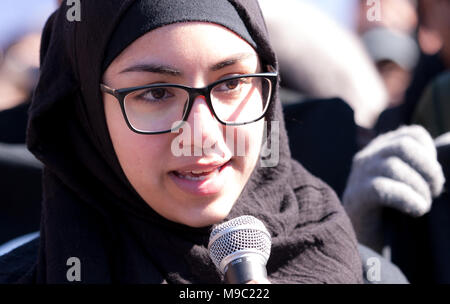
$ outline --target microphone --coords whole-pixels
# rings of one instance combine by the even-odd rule
[[[233,219],[219,225],[214,228],[210,235],[208,247],[211,259],[223,275],[226,283],[235,284],[242,284],[252,280],[267,279],[266,263],[270,255],[271,245],[271,238],[270,234],[262,222],[254,217],[245,215]]]

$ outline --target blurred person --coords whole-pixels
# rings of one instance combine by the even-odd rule
[[[28,108],[30,104],[33,90],[38,80],[38,68],[40,37],[40,33],[29,33],[10,46],[6,51],[5,58],[0,68],[0,117],[0,231],[0,244],[19,236],[36,231],[39,227],[40,218],[41,184],[42,165],[28,150],[25,145],[26,130],[28,117]]]
[[[319,10],[310,4],[293,0],[286,0],[277,2],[268,0],[260,0],[262,10],[265,16],[271,38],[280,61],[281,79],[281,86],[302,94],[308,97],[321,98],[340,97],[350,105],[355,113],[355,120],[359,126],[369,129],[373,127],[379,115],[388,105],[388,95],[380,76],[358,37],[342,27]]]
[[[383,112],[378,119],[375,129],[378,134],[393,130],[404,124],[410,124],[414,112],[418,102],[429,82],[450,67],[450,18],[448,18],[450,11],[450,2],[445,0],[419,0],[417,5],[419,20],[418,39],[420,47],[422,51],[417,65],[414,71],[412,80],[405,94],[404,102],[399,106],[390,109]]]
[[[41,31],[46,20],[57,4],[55,0],[47,0],[37,1],[27,0],[15,1],[5,0],[0,2],[0,53],[5,53],[0,63],[0,206],[0,245],[14,238],[33,233],[39,229],[40,221],[42,189],[41,185],[42,165],[26,148],[25,141],[29,107],[33,91],[38,80],[39,52],[41,36]],[[11,245],[18,244],[14,241]]]
[[[54,0],[44,0],[40,1],[26,0],[17,1],[11,0],[0,1],[0,49],[4,54],[3,59],[0,63],[0,142],[14,144],[24,144],[27,119],[27,111],[33,90],[37,82],[38,76],[40,34],[46,19],[55,8],[58,3]]]
[[[449,1],[418,1],[420,28],[418,32],[420,45],[423,52],[414,73],[414,78],[406,94],[404,104],[383,113],[377,125],[377,132],[386,134],[381,135],[355,158],[351,176],[344,200],[344,205],[351,218],[360,241],[379,251],[383,250],[405,273],[412,283],[450,283],[450,266],[448,262],[450,244],[448,240],[449,224],[449,180],[450,173],[449,162],[450,140],[448,140],[448,73],[442,73],[448,68],[447,51],[444,44],[449,40],[448,31]],[[371,199],[357,203],[359,199],[352,199],[352,189]],[[415,126],[394,130],[401,124],[418,124],[426,128],[419,129]]]
[[[431,83],[425,90],[423,95],[419,101],[412,118],[412,123],[421,125],[428,130],[433,138],[436,138],[450,131],[450,72],[444,72],[431,82]]]
[[[419,41],[423,50],[428,54],[439,53],[446,67],[450,68],[450,2],[447,0],[419,0],[419,12],[420,16],[419,35]]]
[[[383,249],[385,242],[383,238],[383,209],[388,208],[396,209],[403,213],[413,217],[420,217],[430,211],[432,200],[441,194],[445,180],[442,168],[438,162],[435,144],[429,133],[422,126],[406,126],[379,136],[374,139],[363,149],[356,154],[353,160],[352,168],[343,197],[343,204],[353,223],[360,242],[379,252]]]
[[[418,16],[416,11],[417,1],[404,0],[363,1],[361,0],[359,4],[360,11],[358,17],[359,21],[358,33],[375,64],[383,80],[389,95],[389,107],[397,106],[403,103],[405,93],[411,81],[413,71],[418,61],[419,55],[418,47],[413,35],[418,23]],[[378,15],[374,12],[378,9]]]
[[[411,80],[413,71],[418,61],[419,55],[419,49],[415,41],[410,35],[384,27],[375,27],[366,31],[361,37],[362,41],[375,64],[383,80],[389,95],[389,107],[398,106],[404,101],[405,92],[409,85]]]
[[[362,35],[367,31],[375,27],[384,27],[399,32],[407,34],[413,34],[418,24],[418,16],[416,10],[417,4],[417,0],[376,0],[372,1],[364,0],[359,0],[359,12],[356,17],[358,26],[357,32]],[[378,20],[374,18],[378,16]]]
[[[411,282],[420,283],[429,283],[450,284],[450,263],[448,258],[450,254],[450,136],[450,72],[445,72],[432,81],[425,90],[412,117],[412,123],[421,125],[429,131],[434,140],[437,151],[439,163],[442,167],[446,180],[443,193],[432,201],[430,212],[419,218],[411,218],[401,213],[390,210],[384,213],[385,239],[385,244],[389,246],[391,251],[392,261],[402,268],[405,274],[410,278]]]
[[[419,29],[419,40],[421,49],[431,53],[440,50],[436,55],[428,55],[423,52],[415,69],[413,80],[407,90],[404,103],[382,113],[376,127],[377,133],[386,133],[380,135],[355,156],[353,166],[343,200],[344,205],[354,225],[359,241],[380,252],[398,265],[412,283],[450,283],[450,265],[448,261],[450,244],[448,236],[450,231],[449,220],[449,175],[450,141],[447,133],[439,136],[441,132],[447,132],[444,121],[446,122],[446,92],[448,88],[445,74],[428,85],[431,80],[448,68],[445,62],[446,53],[443,44],[445,33],[448,28],[448,2],[424,0],[418,4],[420,26],[433,24],[432,35],[426,39],[420,38],[423,33]],[[405,124],[421,124],[423,128],[416,125],[397,128]]]
[[[4,50],[10,45],[21,37],[34,32],[40,32],[44,26],[45,22],[49,15],[56,7],[58,1],[52,0],[41,0],[37,1],[33,0],[2,0],[0,3],[0,50]]]
[[[434,140],[422,126],[412,125],[380,135],[355,155],[351,172],[343,198],[343,204],[351,219],[358,237],[358,241],[379,253],[399,267],[411,283],[450,283],[450,264],[448,258],[450,254],[450,241],[448,237],[450,230],[450,132]]]
[[[14,107],[24,102],[31,97],[31,93],[37,83],[39,60],[40,33],[32,33],[26,35],[13,44],[6,50],[3,63],[0,67],[0,111]]]

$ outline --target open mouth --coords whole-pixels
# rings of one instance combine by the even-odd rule
[[[169,172],[169,175],[174,183],[183,191],[198,195],[213,194],[221,191],[224,186],[228,176],[232,172],[231,159],[222,165],[212,166],[196,166],[188,170],[178,170]]]
[[[218,174],[220,174],[221,170],[230,162],[228,160],[228,162],[220,166],[214,168],[208,169],[201,169],[189,171],[172,171],[174,175],[178,176],[176,177],[187,179],[187,180],[198,181],[207,180],[205,179],[211,178]]]

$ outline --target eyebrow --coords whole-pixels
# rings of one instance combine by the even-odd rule
[[[119,73],[134,72],[148,72],[161,74],[173,76],[181,76],[184,74],[175,68],[168,66],[159,64],[147,63],[140,63],[124,69]],[[240,61],[256,56],[255,54],[249,53],[242,53],[234,55],[233,57],[224,60],[209,67],[209,71],[217,71],[227,67],[235,64]]]
[[[182,72],[173,68],[172,67],[158,64],[147,63],[139,64],[127,68],[121,71],[120,73],[133,72],[148,72],[162,74],[173,76],[181,76]]]
[[[249,58],[255,57],[257,55],[250,53],[239,53],[241,54],[237,54],[232,57],[213,65],[209,68],[212,71],[217,71],[224,68],[235,64],[240,61],[242,61]]]

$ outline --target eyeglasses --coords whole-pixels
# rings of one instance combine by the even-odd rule
[[[278,75],[273,68],[269,67],[270,72],[240,75],[228,77],[214,82],[203,88],[196,88],[175,84],[153,84],[129,88],[115,89],[109,87],[104,84],[100,84],[101,91],[114,96],[119,101],[123,115],[128,126],[132,131],[142,134],[159,134],[178,130],[187,119],[197,96],[204,96],[207,104],[216,119],[224,125],[243,125],[258,121],[265,116],[277,81]]]

